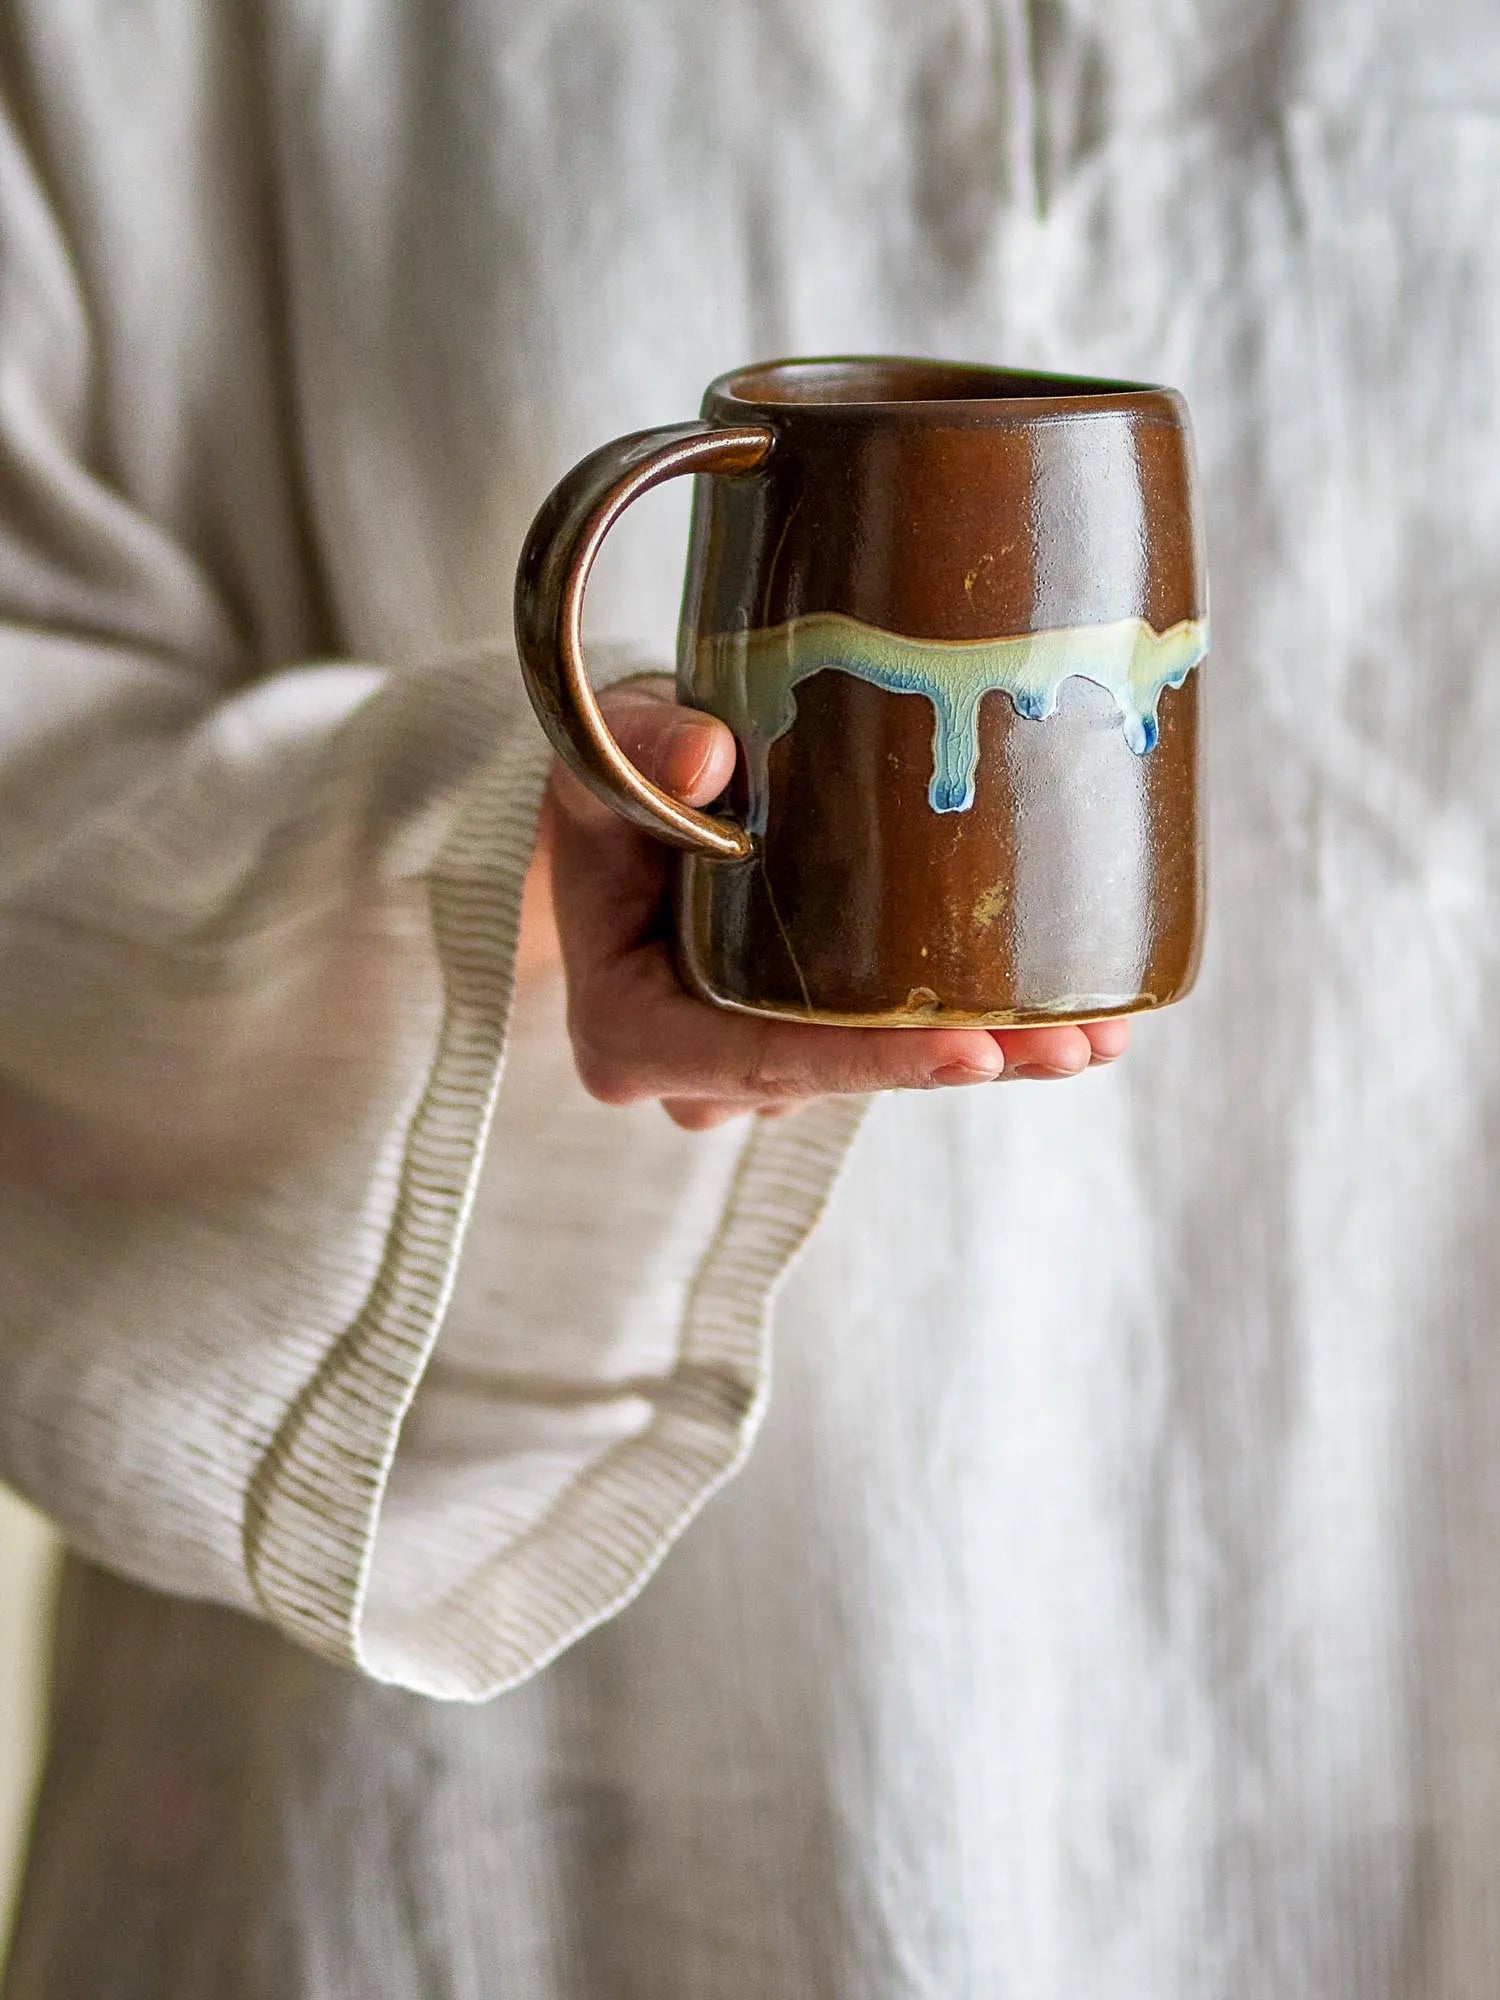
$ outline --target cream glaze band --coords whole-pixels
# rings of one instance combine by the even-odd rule
[[[934,766],[928,797],[934,812],[965,811],[973,802],[979,750],[978,711],[985,693],[1006,692],[1021,716],[1036,721],[1053,714],[1062,682],[1077,675],[1112,693],[1119,707],[1126,741],[1136,754],[1147,754],[1157,741],[1157,706],[1163,689],[1181,685],[1209,650],[1207,620],[1184,619],[1161,634],[1140,617],[973,641],[924,641],[896,635],[838,613],[816,613],[770,628],[704,636],[691,660],[693,699],[731,726],[745,748],[749,782],[749,827],[763,833],[768,809],[768,761],[771,745],[793,725],[797,685],[825,668],[846,672],[889,692],[923,694],[934,708]]]

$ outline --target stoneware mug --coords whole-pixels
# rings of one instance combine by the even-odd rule
[[[1199,961],[1204,914],[1199,664],[1207,653],[1206,586],[1188,413],[1170,389],[911,359],[843,358],[754,365],[712,383],[697,423],[625,436],[593,453],[562,480],[533,523],[518,570],[515,628],[528,691],[553,745],[578,776],[622,816],[683,850],[676,886],[676,937],[681,976],[702,999],[741,1011],[847,1025],[1005,1025],[1092,1019],[1164,1005],[1187,992]],[[723,718],[739,741],[737,778],[716,811],[694,811],[657,789],[618,749],[590,689],[580,637],[583,591],[603,536],[630,501],[668,476],[697,474],[678,662],[679,699]]]

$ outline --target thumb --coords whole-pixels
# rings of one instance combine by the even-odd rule
[[[591,972],[650,938],[659,927],[670,878],[672,849],[624,820],[560,763],[555,765],[550,793],[555,807],[552,829],[552,898],[570,984],[576,992]],[[601,707],[618,744],[644,774],[686,804],[708,805],[723,791],[734,771],[737,744],[727,726],[713,717],[676,704],[670,679],[622,683],[602,696]]]
[[[732,732],[717,718],[676,703],[672,681],[662,675],[620,684],[601,695],[600,705],[608,725],[621,750],[646,777],[687,805],[703,806],[712,802],[727,786],[735,768],[736,746]],[[619,818],[568,769],[558,766],[554,778],[554,793],[561,812],[581,830],[593,832],[608,826],[620,829]]]

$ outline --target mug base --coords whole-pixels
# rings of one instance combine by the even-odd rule
[[[1095,995],[1064,996],[1044,1006],[998,1008],[981,1011],[947,1007],[934,995],[910,996],[906,1005],[892,1009],[854,1013],[802,1006],[747,1001],[717,993],[680,966],[680,975],[694,996],[721,1010],[764,1019],[832,1027],[882,1029],[974,1028],[987,1030],[1072,1025],[1160,1010],[1186,997],[1188,986],[1162,996],[1140,993],[1126,997]]]

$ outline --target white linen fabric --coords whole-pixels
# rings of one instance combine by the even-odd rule
[[[71,1537],[52,1749],[7,1991],[10,2000],[490,2000],[1204,1996],[1480,2000],[1500,1959],[1500,1583],[1497,840],[1500,728],[1500,19],[1484,1],[718,0],[169,4],[15,0],[0,24],[0,1073],[5,1085],[0,1465]],[[511,989],[518,906],[545,763],[504,639],[513,557],[538,497],[573,458],[612,432],[689,414],[707,377],[738,359],[842,349],[931,351],[1175,382],[1196,412],[1213,574],[1214,931],[1198,996],[1140,1031],[1129,1063],[1074,1086],[925,1095],[856,1106],[702,1138],[588,1101],[570,1074],[555,983]],[[631,649],[668,650],[683,495],[623,528],[594,590],[596,624]]]

